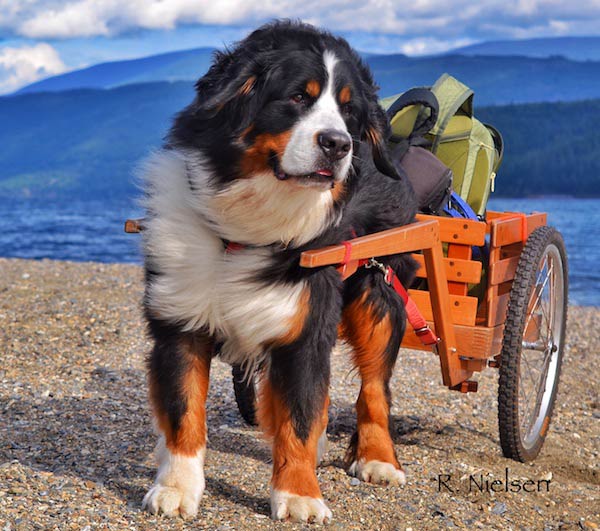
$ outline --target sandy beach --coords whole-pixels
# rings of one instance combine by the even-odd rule
[[[207,488],[197,517],[190,521],[153,516],[141,510],[141,501],[154,476],[153,449],[155,442],[146,394],[144,359],[150,347],[141,316],[142,274],[140,266],[0,259],[0,530],[187,529],[276,529],[302,527],[275,523],[269,518],[269,448],[257,429],[245,425],[235,406],[230,367],[217,360],[213,363],[208,408],[209,439],[206,469]],[[318,473],[324,497],[334,514],[330,529],[425,530],[453,528],[533,530],[596,529],[600,526],[600,332],[600,308],[570,307],[567,346],[556,410],[545,446],[534,464],[521,464],[502,457],[497,434],[497,371],[491,368],[480,375],[477,394],[462,395],[442,387],[438,361],[433,354],[401,350],[393,379],[393,436],[399,458],[407,473],[409,483],[403,488],[385,488],[357,482],[346,474],[341,463],[355,423],[353,408],[360,382],[349,371],[348,358],[341,352],[334,353],[328,452]],[[471,478],[478,484],[507,479],[534,483],[533,492],[491,492],[473,486]],[[439,475],[450,475],[452,491],[440,487]]]

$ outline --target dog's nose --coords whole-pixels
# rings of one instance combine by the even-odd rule
[[[351,148],[351,139],[347,133],[339,130],[328,129],[322,131],[318,134],[317,139],[319,145],[327,157],[333,160],[337,160],[341,159],[347,155]]]

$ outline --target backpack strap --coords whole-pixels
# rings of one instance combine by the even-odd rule
[[[460,111],[471,119],[473,115],[473,90],[451,76],[445,73],[436,81],[431,90],[442,104],[440,105],[439,119],[432,129],[435,139],[431,150],[435,155],[444,132],[451,118]]]
[[[496,172],[501,164],[503,159],[504,151],[504,143],[503,138],[500,132],[493,126],[486,123],[482,124],[488,129],[491,134],[494,141],[495,146],[497,154],[497,159],[492,171]]]
[[[414,105],[420,105],[429,110],[429,114],[425,113],[419,113],[420,119],[414,125],[410,136],[420,136],[428,132],[435,124],[437,120],[439,111],[439,104],[437,99],[430,89],[423,87],[417,87],[409,90],[400,95],[388,108],[386,112],[389,121],[391,121],[398,112],[407,107]],[[399,141],[400,139],[396,140],[392,134],[392,141]]]

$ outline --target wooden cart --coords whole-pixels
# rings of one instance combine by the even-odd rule
[[[505,456],[522,461],[529,461],[537,456],[545,439],[556,396],[564,345],[567,305],[567,264],[565,247],[560,233],[547,225],[547,214],[500,213],[487,211],[486,222],[418,214],[416,223],[351,240],[351,247],[340,245],[304,252],[299,263],[303,267],[337,266],[344,279],[356,272],[360,260],[393,254],[411,252],[420,265],[417,275],[422,279],[420,288],[408,290],[410,295],[440,340],[433,348],[424,346],[408,324],[402,347],[432,351],[439,356],[443,384],[450,389],[464,393],[477,391],[477,381],[472,379],[474,373],[489,367],[499,368],[498,418],[501,444]],[[239,409],[248,422],[254,422],[254,384],[241,379],[239,368],[234,368],[234,383]],[[139,222],[127,221],[126,232],[139,232]]]

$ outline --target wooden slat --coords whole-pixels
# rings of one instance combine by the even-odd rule
[[[481,262],[469,260],[459,259],[444,258],[444,263],[446,270],[446,274],[448,281],[464,283],[479,283],[481,279],[482,266]],[[412,256],[418,263],[420,267],[416,274],[420,278],[426,278],[426,273],[423,255],[413,254]]]
[[[485,216],[488,221],[494,219],[504,217],[506,217],[507,213],[503,212],[487,210],[485,214]]]
[[[472,246],[461,245],[457,244],[449,244],[448,247],[447,257],[449,258],[456,259],[471,260],[472,256]],[[468,292],[468,287],[465,283],[455,282],[449,278],[448,286],[449,294],[466,296]],[[480,281],[480,275],[479,278],[476,282]]]
[[[438,233],[438,223],[434,220],[428,220],[376,233],[351,240],[352,245],[350,259],[355,260],[406,252],[410,252],[422,249],[427,246],[431,246]],[[342,245],[335,245],[320,249],[302,252],[300,266],[309,268],[342,263],[346,254],[346,247]]]
[[[514,279],[515,274],[520,257],[519,256],[515,256],[501,260],[500,260],[490,265],[489,270],[489,285],[497,285]]]
[[[522,220],[523,215],[516,213],[507,213],[505,217],[498,218],[491,221],[491,247],[499,247],[519,242],[524,241],[523,236],[528,237],[534,229],[547,224],[547,214],[541,213],[530,214],[525,217],[526,223],[525,234],[523,234]]]
[[[488,359],[500,354],[502,346],[503,324],[495,327],[471,326],[455,325],[454,328],[457,345],[457,353],[459,357],[464,357],[476,359]],[[430,350],[430,348],[422,344],[408,323],[401,347],[406,348],[422,350]],[[432,322],[428,322],[429,326],[433,329],[436,329]]]
[[[442,242],[456,243],[466,245],[483,245],[485,241],[486,227],[486,223],[484,222],[463,219],[417,214],[416,218],[420,221],[429,220],[437,220],[440,225],[440,238]]]
[[[504,246],[501,249],[499,259],[503,259],[521,255],[524,246],[523,242],[519,242]]]
[[[478,301],[476,297],[472,297],[455,295],[449,295],[450,307],[450,312],[453,323],[464,325],[475,325],[475,320]],[[429,292],[421,290],[414,290],[410,289],[409,293],[423,314],[426,320],[433,320],[433,311]]]
[[[486,289],[485,304],[480,305],[480,309],[485,309],[485,314],[480,313],[479,317],[484,319],[485,323],[488,327],[491,326],[489,317],[491,308],[498,295],[498,285],[492,285],[489,281],[489,274],[488,276]],[[498,262],[500,258],[500,248],[491,246],[490,245],[488,267],[489,267]]]
[[[437,348],[441,368],[443,384],[451,388],[467,380],[472,375],[471,371],[464,370],[457,354],[457,346],[454,328],[454,322],[452,317],[450,296],[448,292],[447,282],[443,260],[443,254],[438,233],[431,247],[423,249],[425,264],[428,275],[428,284],[431,295],[431,302],[433,318],[439,337]]]
[[[503,293],[497,295],[488,301],[487,324],[488,326],[493,327],[504,323],[506,318],[506,313],[510,296],[509,292]],[[495,286],[496,290],[501,285]]]

